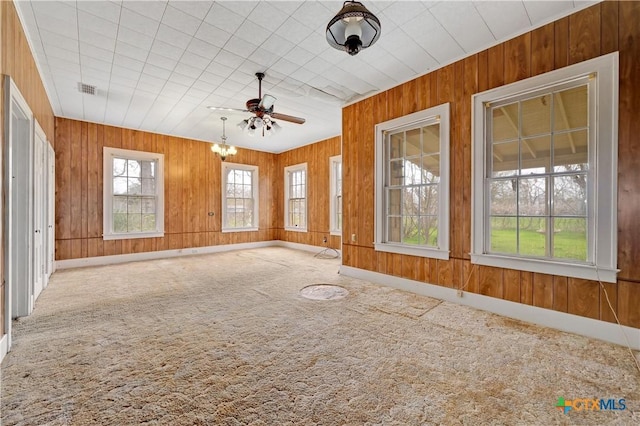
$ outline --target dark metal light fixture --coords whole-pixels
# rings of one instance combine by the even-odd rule
[[[362,49],[368,48],[372,45],[379,39],[381,31],[381,25],[379,19],[372,13],[361,3],[357,1],[345,1],[342,8],[335,17],[333,17],[327,26],[326,33],[326,37],[329,44],[336,49],[345,51],[351,55],[355,55]]]

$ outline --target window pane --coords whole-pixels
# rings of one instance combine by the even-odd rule
[[[141,232],[142,230],[142,215],[139,213],[128,213],[127,215],[128,227],[127,226],[128,232]]]
[[[586,218],[557,218],[553,221],[555,222],[554,240],[553,238],[554,257],[582,261],[587,261],[587,223]]]
[[[420,220],[419,216],[403,216],[403,238],[402,242],[406,244],[416,245],[421,244],[420,237]]]
[[[114,213],[113,216],[113,231],[117,233],[123,233],[127,232],[127,213]]]
[[[112,211],[115,213],[126,213],[127,211],[127,199],[126,197],[122,197],[114,196],[112,199]]]
[[[440,170],[440,158],[439,154],[432,154],[430,155],[426,155],[422,157],[422,183],[435,183],[439,182]]]
[[[155,161],[140,161],[141,173],[141,177],[144,178],[155,178]]]
[[[141,166],[139,161],[129,159],[128,161],[127,159],[127,175],[130,177],[140,177],[141,175]]]
[[[544,177],[540,177],[536,178],[523,178],[519,179],[519,192],[518,196],[519,212],[520,215],[528,215],[533,216],[546,215],[548,211],[547,206],[547,201],[546,192],[548,178]]]
[[[130,195],[140,195],[142,191],[141,190],[141,182],[140,178],[131,178],[131,177],[127,179],[127,194]]]
[[[399,133],[390,135],[389,158],[394,159],[403,158],[403,148],[402,150],[404,139],[404,133]]]
[[[142,231],[145,232],[155,231],[156,229],[156,215],[154,214],[143,214],[142,217]]]
[[[522,101],[521,106],[521,112],[522,116],[521,123],[521,136],[544,135],[549,134],[551,129],[551,106],[550,95],[543,95]]]
[[[546,173],[550,170],[551,158],[550,152],[551,142],[551,137],[549,136],[537,137],[539,138],[523,139],[521,142],[520,150],[521,160],[521,169],[520,173],[523,175],[532,174],[541,174]]]
[[[113,194],[118,195],[126,195],[127,193],[127,178],[125,177],[115,177],[113,180]]]
[[[515,142],[509,142],[492,145],[493,155],[492,159],[493,167],[492,177],[497,177],[512,176],[517,174],[519,167],[518,163],[519,153],[519,144],[516,140]]]
[[[405,158],[415,157],[419,157],[422,153],[421,132],[422,131],[418,128],[406,131]]]
[[[389,169],[389,186],[398,186],[403,184],[404,180],[404,170],[403,163],[400,159],[400,161],[391,161]]]
[[[517,190],[517,181],[514,177],[513,179],[508,179],[492,180],[490,183],[490,215],[517,215]]]
[[[553,141],[554,149],[554,158],[553,163],[554,167],[554,171],[559,172],[568,171],[587,170],[588,166],[588,132],[584,130],[565,133],[556,134]]]
[[[518,102],[492,109],[492,140],[495,142],[517,139],[519,134],[518,127]]]
[[[387,203],[388,207],[388,214],[395,215],[401,215],[401,211],[402,189],[391,189],[387,191],[388,197]]]
[[[139,214],[142,213],[142,206],[141,199],[137,197],[128,197],[127,200],[127,212],[130,213],[135,213]]]
[[[403,215],[417,215],[419,210],[419,200],[420,190],[417,186],[412,188],[406,188],[403,193]]]
[[[553,215],[560,215],[587,216],[587,178],[586,174],[576,174],[572,175],[558,176],[554,177],[554,186]]]
[[[495,253],[516,254],[517,252],[517,219],[513,217],[491,217],[490,222],[490,250]]]
[[[585,85],[565,90],[554,94],[554,130],[557,131],[588,127],[588,87]]]
[[[438,221],[437,216],[422,216],[420,220],[421,220],[421,236],[422,243],[433,247],[437,247],[437,242],[438,232],[437,234]]]
[[[420,157],[405,161],[405,179],[404,181],[405,185],[417,185],[421,184],[422,180],[422,174],[421,161]]]
[[[142,199],[142,213],[147,213],[147,214],[156,212],[156,199],[154,198],[146,198]]]
[[[520,217],[518,221],[519,225],[519,255],[542,257],[547,256],[546,243],[546,236],[547,228],[546,224],[548,220],[547,218],[533,217]]]
[[[126,161],[125,159],[117,158],[113,158],[113,176],[126,176]]]
[[[142,195],[155,195],[155,179],[146,178],[142,178],[141,180],[141,184],[142,186],[141,191]]]
[[[424,215],[438,215],[438,185],[427,185],[420,188],[419,192],[420,196],[420,209],[419,214]]]
[[[399,217],[388,217],[387,222],[388,223],[387,228],[387,237],[389,242],[401,242],[401,227],[402,219]]]
[[[436,123],[422,128],[422,132],[423,138],[423,154],[434,154],[439,153],[440,149],[440,124]]]

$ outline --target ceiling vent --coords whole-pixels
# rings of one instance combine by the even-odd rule
[[[80,82],[78,82],[78,90],[80,93],[92,95],[96,95],[97,91],[97,90],[96,86],[90,85]]]

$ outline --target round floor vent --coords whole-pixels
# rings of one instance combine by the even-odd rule
[[[331,300],[344,298],[348,295],[348,291],[344,288],[339,286],[327,284],[316,284],[314,285],[306,286],[300,290],[300,295],[308,299],[317,300]]]

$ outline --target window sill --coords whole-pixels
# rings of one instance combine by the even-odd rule
[[[119,234],[103,234],[103,240],[118,240],[128,239],[151,238],[157,238],[164,237],[164,232],[147,232],[143,233]]]
[[[517,258],[506,256],[482,254],[471,254],[471,262],[474,264],[540,273],[583,279],[612,283],[616,282],[618,270],[605,267],[597,267],[594,265],[567,263],[567,262],[532,259]]]
[[[257,231],[260,229],[257,227],[249,227],[247,228],[224,228],[220,231],[223,233],[238,232],[246,232]]]
[[[285,226],[285,231],[302,232],[307,232],[307,230],[306,228],[296,227],[291,227]]]
[[[385,243],[375,243],[375,250],[380,251],[408,255],[446,260],[449,260],[449,250],[445,250],[437,248],[423,247],[416,247],[404,245]]]

